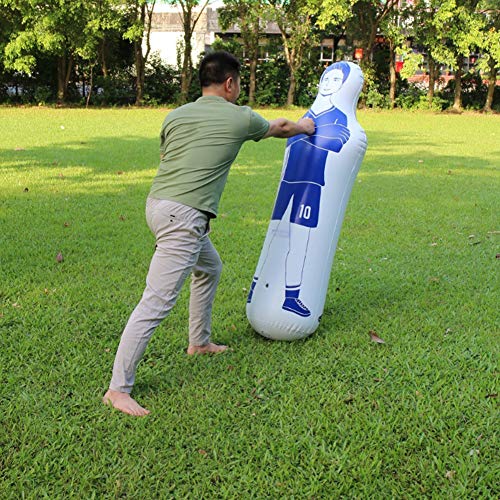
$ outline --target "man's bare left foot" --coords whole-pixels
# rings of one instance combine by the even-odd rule
[[[102,400],[104,404],[113,406],[115,408],[124,413],[135,416],[143,416],[147,415],[151,412],[137,403],[128,393],[124,393],[116,391],[109,389],[104,396]]]
[[[187,352],[188,355],[201,354],[214,354],[221,353],[227,350],[229,346],[223,345],[219,345],[212,343],[210,343],[203,346],[199,346],[189,345]]]

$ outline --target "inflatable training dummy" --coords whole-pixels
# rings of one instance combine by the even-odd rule
[[[317,128],[313,136],[299,135],[287,140],[282,175],[270,223],[247,301],[247,317],[253,328],[267,338],[278,340],[292,340],[305,337],[316,330],[323,312],[332,264],[347,203],[358,171],[367,147],[366,135],[356,119],[355,113],[358,99],[363,83],[363,75],[357,64],[339,61],[328,67],[322,74],[317,97],[305,116],[313,119]]]

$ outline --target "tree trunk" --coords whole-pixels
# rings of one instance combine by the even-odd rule
[[[58,89],[57,92],[57,101],[60,105],[65,102],[67,98],[67,91],[72,68],[73,61],[73,57],[71,55],[68,60],[65,54],[58,57],[57,74]]]
[[[144,95],[145,71],[145,65],[146,61],[143,52],[142,48],[143,36],[138,40],[134,40],[135,69],[136,67],[136,100],[135,104],[140,107],[143,103]],[[137,13],[143,26],[145,22],[146,18],[146,5],[145,3],[140,6],[140,11]]]
[[[66,92],[64,84],[66,72],[66,58],[64,55],[58,57],[57,72],[57,81],[58,85],[57,92],[57,103],[60,104],[64,102],[66,97]]]
[[[184,46],[183,61],[181,73],[181,85],[180,104],[186,104],[188,97],[192,74],[192,63],[191,59],[192,47],[192,16],[191,10],[187,9],[184,13],[183,17],[184,41]]]
[[[429,108],[432,107],[435,90],[436,72],[436,67],[435,60],[429,54],[428,58],[429,70],[429,86],[427,95]]]
[[[491,56],[489,62],[489,75],[488,90],[486,99],[485,104],[483,110],[486,112],[491,112],[496,83],[497,74],[497,70],[495,62]]]
[[[396,83],[397,79],[395,63],[395,49],[394,44],[391,39],[389,43],[390,55],[390,88],[389,92],[390,106],[393,109],[396,103],[395,101],[396,95]]]
[[[249,105],[253,105],[255,101],[256,78],[257,58],[257,54],[254,54],[250,61],[250,65],[249,86],[249,92],[248,101]]]
[[[296,88],[296,83],[295,72],[291,70],[290,75],[290,80],[287,98],[287,104],[288,106],[292,106],[294,104],[294,100]]]
[[[101,61],[102,73],[104,77],[108,77],[107,53],[107,52],[105,39],[104,35],[101,41],[100,48]]]
[[[191,40],[190,37],[187,42],[185,38],[184,48],[183,63],[181,74],[181,86],[180,103],[183,104],[187,102],[192,76],[192,70],[191,53],[192,49]]]
[[[463,56],[459,56],[457,59],[457,68],[455,72],[455,88],[454,97],[453,110],[458,111],[462,111],[462,85],[463,63]]]
[[[144,60],[142,50],[142,41],[135,41],[134,44],[135,61],[136,73],[136,100],[135,104],[140,107],[143,103],[144,93],[144,83],[145,77]]]
[[[94,65],[92,63],[90,66],[90,76],[89,89],[86,100],[86,108],[88,108],[90,101],[92,93],[93,81],[93,69]]]

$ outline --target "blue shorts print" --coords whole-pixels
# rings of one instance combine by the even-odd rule
[[[321,188],[318,184],[299,182],[292,183],[281,181],[272,217],[273,220],[281,220],[290,202],[293,197],[293,202],[290,217],[290,222],[311,228],[317,227],[318,223],[321,192]]]

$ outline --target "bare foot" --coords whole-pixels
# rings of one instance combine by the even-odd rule
[[[150,411],[140,406],[128,393],[124,393],[116,391],[109,389],[104,396],[102,400],[104,404],[112,406],[121,412],[135,416],[143,416],[148,415]]]
[[[203,346],[197,346],[189,345],[187,352],[188,355],[201,354],[212,354],[221,353],[227,350],[229,346],[223,345],[219,345],[212,343],[210,343]]]

